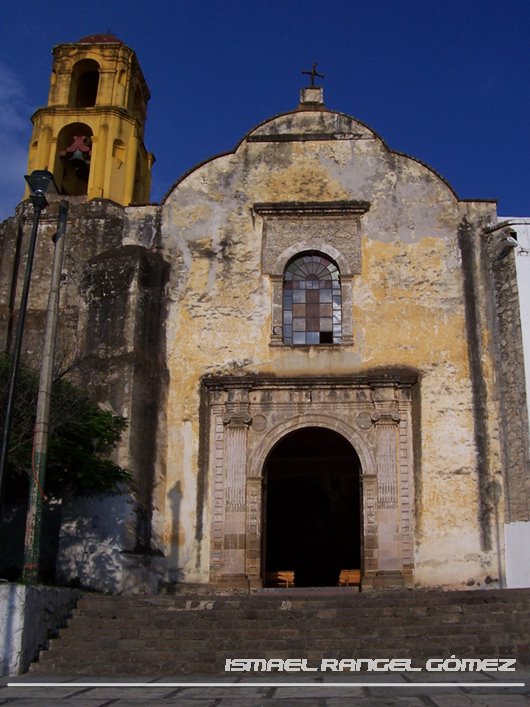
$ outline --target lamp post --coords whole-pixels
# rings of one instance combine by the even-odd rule
[[[49,420],[53,374],[53,369],[59,306],[59,299],[68,207],[68,202],[62,200],[59,207],[58,226],[54,241],[54,251],[51,280],[48,302],[40,372],[32,458],[33,462],[25,534],[23,578],[27,581],[37,581],[39,577],[39,567],[42,509],[45,481],[49,427]]]
[[[52,173],[47,170],[36,170],[25,177],[31,191],[30,199],[34,208],[34,217],[29,245],[22,293],[21,298],[9,378],[8,391],[5,410],[3,435],[0,456],[0,502],[2,497],[2,491],[7,463],[15,390],[20,360],[20,356],[28,301],[34,255],[36,244],[39,221],[42,210],[47,207],[46,193],[57,193],[57,188],[54,182]]]

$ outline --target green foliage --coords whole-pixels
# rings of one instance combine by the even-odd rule
[[[59,497],[66,490],[81,493],[102,492],[116,490],[121,483],[130,483],[131,477],[127,471],[109,459],[108,455],[116,446],[127,423],[125,418],[101,408],[90,400],[85,393],[66,381],[60,380],[53,384],[51,400],[46,481],[46,492]],[[36,405],[38,393],[38,375],[22,365],[19,371],[13,411],[9,453],[9,468],[11,474],[28,474],[31,470],[31,464]],[[5,393],[7,389],[10,363],[9,358],[4,354],[0,359],[0,390],[2,394],[1,423],[3,427]]]

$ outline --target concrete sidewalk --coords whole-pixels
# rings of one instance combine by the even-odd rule
[[[0,682],[0,705],[13,704],[17,707],[30,707],[60,705],[73,705],[77,707],[98,707],[134,705],[155,705],[186,707],[212,707],[231,705],[245,707],[272,706],[339,707],[343,705],[417,707],[465,707],[470,704],[485,707],[521,707],[530,705],[530,667],[520,667],[513,673],[476,673],[366,674],[322,674],[310,677],[279,674],[255,675],[251,677],[198,675],[171,677],[113,679],[60,677],[29,674],[13,678],[3,678]],[[477,687],[462,683],[478,683]],[[439,687],[432,683],[445,683]],[[130,688],[126,683],[135,683]]]

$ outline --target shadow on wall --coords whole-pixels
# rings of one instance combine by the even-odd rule
[[[157,593],[159,579],[166,576],[165,558],[140,550],[136,546],[139,525],[145,524],[145,509],[141,508],[129,493],[97,494],[87,496],[67,496],[62,501],[53,499],[44,506],[40,566],[40,577],[44,583],[111,593]],[[16,582],[22,575],[27,502],[5,503],[0,529],[0,579]],[[174,527],[178,530],[181,492],[179,487],[173,491]],[[178,555],[171,557],[171,567],[178,567]],[[178,582],[178,572],[170,578],[170,582]]]
[[[20,502],[5,502],[0,525],[0,578],[12,581],[18,580],[22,573],[23,565],[25,530],[27,507],[27,499]],[[55,583],[55,569],[58,549],[60,528],[62,513],[62,502],[57,499],[52,499],[43,505],[42,528],[42,537],[40,559],[40,570],[41,578],[44,583]]]
[[[183,579],[182,575],[180,551],[181,530],[180,526],[182,498],[182,489],[181,482],[178,480],[168,493],[172,517],[172,534],[171,549],[168,560],[168,587],[169,589]]]
[[[151,557],[134,552],[136,537],[137,515],[138,509],[129,493],[101,495],[70,497],[64,504],[56,573],[57,581],[62,584],[111,593],[124,593],[131,592],[150,593],[157,590],[150,570]]]

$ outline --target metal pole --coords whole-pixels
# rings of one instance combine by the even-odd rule
[[[11,364],[8,393],[5,411],[2,445],[0,455],[0,507],[3,496],[2,492],[6,468],[13,411],[14,396],[18,372],[29,292],[39,222],[42,209],[48,204],[44,199],[44,204],[34,203],[34,216],[28,252],[23,288],[20,305],[12,359]]]
[[[37,581],[39,572],[40,543],[42,522],[42,504],[44,492],[49,426],[49,419],[54,358],[58,317],[59,299],[66,227],[68,211],[68,202],[62,201],[59,207],[58,221],[47,310],[47,316],[44,334],[43,350],[40,374],[32,460],[32,471],[30,482],[29,502],[26,523],[23,578],[29,581]]]

